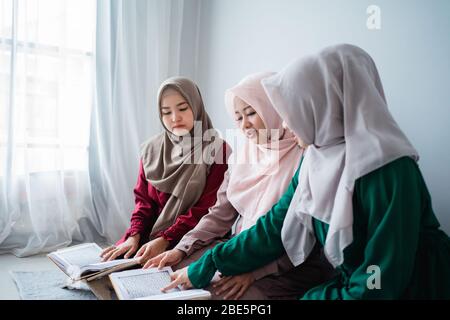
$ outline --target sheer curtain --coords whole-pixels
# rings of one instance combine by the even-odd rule
[[[81,239],[83,235],[78,223],[86,214],[85,210],[90,202],[87,170],[87,155],[89,120],[93,99],[93,84],[95,12],[95,4],[88,0],[77,1],[25,0],[1,0],[0,45],[1,104],[0,145],[1,186],[0,243],[1,252],[11,251],[20,257],[68,244],[73,239]],[[85,21],[81,25],[77,20]]]
[[[196,33],[183,33],[183,22],[199,3],[194,1],[138,0],[130,1],[108,0],[0,0],[0,253],[11,252],[19,257],[56,249],[74,242],[93,241],[114,242],[126,228],[134,205],[133,188],[137,177],[140,144],[160,129],[155,102],[156,91],[163,78],[180,73],[181,44]]]

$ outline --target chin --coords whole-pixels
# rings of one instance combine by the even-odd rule
[[[177,129],[173,129],[172,133],[178,136],[183,136],[189,134],[189,131],[183,128],[175,128]]]

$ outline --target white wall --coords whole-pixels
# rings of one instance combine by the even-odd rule
[[[215,126],[224,132],[226,128],[233,128],[233,123],[225,111],[223,97],[225,89],[235,84],[244,76],[250,73],[266,70],[278,70],[290,61],[306,53],[314,52],[328,45],[345,42],[360,46],[372,55],[379,69],[391,112],[420,153],[421,159],[419,163],[433,199],[433,206],[444,229],[450,234],[450,142],[450,131],[448,124],[450,117],[450,1],[446,0],[375,0],[371,1],[361,0],[331,1],[327,0],[202,0],[201,5],[201,25],[198,67],[196,78]],[[374,4],[381,8],[381,30],[369,30],[366,25],[368,6]]]

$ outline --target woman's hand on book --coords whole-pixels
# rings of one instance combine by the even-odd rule
[[[246,291],[255,280],[254,275],[250,272],[251,273],[240,274],[242,275],[229,276],[223,277],[212,286],[215,290],[214,294],[219,295],[228,291],[228,293],[224,296],[224,300],[232,299],[236,300],[240,298]]]
[[[140,258],[140,262],[142,266],[143,265],[150,259],[162,253],[166,250],[169,245],[169,241],[163,238],[164,237],[160,237],[155,239],[148,242],[141,247],[135,256],[135,258]]]
[[[182,251],[178,249],[174,248],[174,249],[164,252],[153,258],[147,261],[143,267],[143,269],[145,269],[153,267],[157,267],[160,269],[164,267],[165,266],[172,266],[182,261],[186,254]]]
[[[185,267],[174,272],[170,275],[171,279],[172,282],[167,286],[166,287],[161,289],[162,292],[165,292],[178,286],[181,285],[182,289],[184,290],[192,288],[193,286],[188,276],[188,267]]]
[[[137,251],[139,244],[140,239],[140,235],[136,233],[136,235],[128,237],[126,241],[117,246],[110,246],[103,250],[100,256],[102,259],[102,261],[111,261],[124,254],[124,258],[128,258]]]

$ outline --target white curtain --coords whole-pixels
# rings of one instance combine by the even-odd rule
[[[89,138],[89,118],[93,100],[93,84],[95,12],[95,4],[88,0],[76,2],[68,0],[61,1],[41,0],[1,0],[0,41],[1,80],[0,99],[1,103],[0,146],[0,195],[1,199],[0,230],[0,252],[10,251],[19,256],[33,254],[68,244],[73,239],[81,239],[85,236],[78,222],[85,220],[91,210],[87,169],[88,162],[87,149]],[[77,19],[83,19],[83,24],[76,23]]]
[[[195,61],[195,55],[190,58],[182,55],[182,43],[195,43],[197,31],[185,33],[183,21],[199,18],[198,1],[134,0],[51,0],[0,0],[0,248],[0,253],[11,252],[19,257],[56,249],[74,242],[97,241],[115,242],[128,226],[131,212],[134,206],[133,188],[137,178],[139,158],[139,145],[149,137],[161,131],[156,108],[156,91],[160,82],[169,76],[179,74],[183,64],[190,67]]]

